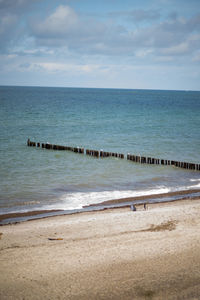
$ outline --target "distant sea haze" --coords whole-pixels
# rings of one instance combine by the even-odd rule
[[[28,211],[42,209],[76,209],[88,204],[101,202],[112,199],[142,195],[157,194],[165,192],[200,188],[200,172],[176,168],[171,166],[138,164],[122,159],[113,157],[102,159],[78,154],[68,151],[56,151],[26,146],[28,137],[33,141],[77,147],[127,154],[127,153],[163,159],[200,163],[200,92],[141,90],[100,89],[23,87],[0,87],[0,120],[1,124],[0,137],[0,213]]]

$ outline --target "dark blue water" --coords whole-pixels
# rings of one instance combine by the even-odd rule
[[[194,188],[200,188],[200,172],[175,168],[171,166],[142,165],[115,158],[98,159],[69,152],[58,152],[26,147],[27,137],[38,142],[47,142],[58,144],[123,153],[128,153],[166,159],[200,163],[200,92],[136,90],[98,89],[19,87],[0,87],[0,208],[2,213],[9,211],[23,211],[37,209],[55,208],[70,209],[79,208],[85,205],[110,199]]]

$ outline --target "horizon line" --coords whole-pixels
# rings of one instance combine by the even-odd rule
[[[0,87],[15,87],[40,88],[60,88],[83,89],[95,89],[120,90],[136,90],[159,91],[172,91],[189,92],[200,92],[200,90],[180,89],[168,89],[144,88],[128,88],[110,87],[104,87],[106,88],[100,87],[90,87],[72,86],[52,86],[28,85],[18,85],[12,84],[14,85],[6,84],[0,84]]]

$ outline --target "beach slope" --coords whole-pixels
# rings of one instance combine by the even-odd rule
[[[128,208],[110,209],[103,211],[53,217],[0,227],[0,299],[132,299],[200,299],[200,199],[195,200],[188,200],[149,205],[148,210],[144,211],[142,206],[138,206],[135,213]]]

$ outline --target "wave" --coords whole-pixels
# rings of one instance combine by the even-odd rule
[[[195,179],[197,178],[193,179],[190,179],[191,182],[200,182],[200,179]]]
[[[108,200],[112,200],[124,198],[143,196],[155,194],[158,194],[167,193],[171,191],[169,188],[165,187],[162,187],[155,189],[135,191],[131,190],[121,191],[117,190],[113,191],[91,192],[77,192],[63,195],[60,199],[59,203],[46,206],[45,205],[45,209],[61,209],[65,210],[80,209],[84,206],[88,206],[87,205],[100,203]]]
[[[159,186],[159,187],[147,190],[117,190],[109,191],[77,192],[64,194],[53,204],[45,206],[45,209],[59,209],[66,210],[81,209],[82,207],[87,205],[101,203],[105,201],[133,197],[153,195],[166,194],[170,192],[175,192],[177,191],[197,189],[200,188],[200,183],[187,186],[171,187]]]

